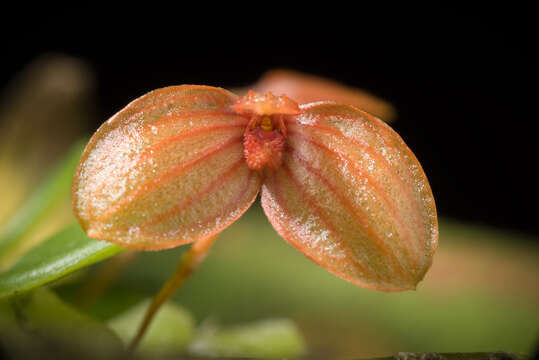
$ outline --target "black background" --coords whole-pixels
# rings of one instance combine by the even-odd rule
[[[185,83],[231,87],[251,84],[266,70],[278,67],[290,68],[327,77],[370,91],[395,105],[399,118],[393,126],[419,158],[431,183],[440,215],[538,235],[537,217],[538,183],[536,176],[539,150],[534,126],[537,121],[538,86],[537,37],[531,11],[470,12],[459,9],[422,9],[389,15],[385,9],[359,11],[322,9],[314,16],[307,12],[292,13],[281,4],[275,13],[260,18],[258,10],[248,15],[238,15],[238,8],[228,13],[213,9],[211,16],[201,12],[175,12],[166,8],[140,17],[91,15],[85,21],[83,10],[66,11],[53,18],[45,17],[14,29],[7,29],[0,80],[3,85],[32,58],[43,52],[59,52],[84,58],[97,74],[99,122],[91,125],[92,130],[133,99],[154,88]]]

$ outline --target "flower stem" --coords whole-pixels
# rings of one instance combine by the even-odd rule
[[[134,351],[145,333],[153,318],[159,309],[191,275],[199,266],[207,255],[209,249],[218,235],[216,235],[198,241],[193,244],[187,253],[184,253],[176,270],[155,296],[147,311],[143,321],[140,326],[136,335],[130,344],[128,348],[130,352]]]

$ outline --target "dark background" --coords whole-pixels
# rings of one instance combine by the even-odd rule
[[[4,84],[27,63],[42,52],[58,52],[84,58],[93,68],[97,76],[99,121],[89,126],[92,130],[133,99],[157,87],[186,83],[233,87],[251,84],[266,70],[285,67],[323,76],[365,89],[391,102],[398,110],[398,120],[393,126],[419,158],[431,183],[440,215],[538,235],[537,216],[537,177],[539,147],[536,141],[538,66],[534,50],[538,45],[532,12],[501,9],[492,15],[481,11],[473,14],[457,9],[420,9],[406,13],[389,15],[382,9],[377,12],[321,11],[317,16],[290,14],[283,9],[263,19],[253,15],[229,17],[215,9],[218,22],[199,13],[175,13],[172,20],[149,16],[142,19],[123,16],[80,21],[84,11],[80,9],[74,12],[66,12],[53,19],[44,17],[36,26],[7,29],[0,75],[0,85]]]

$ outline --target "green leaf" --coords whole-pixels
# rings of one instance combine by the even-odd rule
[[[147,331],[136,350],[149,356],[177,354],[183,353],[194,334],[195,321],[191,314],[181,307],[172,302],[168,302],[162,306],[150,325]],[[109,326],[123,339],[126,345],[134,338],[141,323],[150,304],[150,300],[146,300],[114,318],[108,322]]]
[[[75,143],[56,167],[49,175],[36,189],[27,200],[0,230],[0,269],[5,269],[23,252],[23,248],[28,248],[24,242],[28,240],[27,235],[30,233],[48,217],[54,215],[54,211],[69,199],[73,175],[87,140],[85,139]]]
[[[52,291],[42,288],[26,294],[9,299],[0,299],[0,315],[9,319],[9,321],[0,322],[0,332],[10,340],[10,348],[20,347],[27,355],[38,349],[56,344],[63,350],[75,349],[79,352],[90,353],[96,358],[103,358],[103,356],[118,353],[122,350],[122,343],[115,333],[103,324],[82,313],[59,299]]]
[[[72,272],[112,256],[124,249],[109,243],[98,241],[88,238],[78,224],[69,227],[49,238],[26,254],[11,268],[6,272],[0,275],[0,298],[14,295],[41,285],[48,283]]]
[[[294,322],[288,319],[270,319],[223,329],[218,329],[215,324],[205,324],[199,331],[197,337],[190,346],[189,351],[195,355],[206,356],[233,357],[278,358],[293,358],[305,355],[306,351],[306,346],[302,337]]]

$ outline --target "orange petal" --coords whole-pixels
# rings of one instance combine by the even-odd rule
[[[387,291],[413,290],[431,265],[438,237],[436,208],[429,184],[417,159],[398,135],[382,121],[367,113],[350,106],[327,103],[303,104],[304,113],[287,119],[288,146],[282,167],[267,177],[262,188],[262,205],[269,219],[281,236],[312,260],[343,279],[368,288]]]
[[[376,115],[387,122],[392,122],[396,117],[396,112],[393,106],[389,103],[363,90],[346,86],[338,82],[312,75],[305,74],[290,70],[272,70],[263,75],[253,87],[258,91],[262,93],[271,91],[278,95],[285,94],[290,98],[302,104],[318,101],[335,101],[340,103],[352,105]]]
[[[243,157],[242,136],[249,120],[231,111],[229,107],[238,99],[235,95],[223,89],[204,86],[185,86],[169,87],[153,91],[135,100],[102,125],[93,136],[86,148],[74,178],[73,189],[73,201],[76,217],[91,238],[110,241],[129,248],[154,250],[168,248],[187,243],[216,234],[228,226],[244,212],[255,199],[260,187],[260,177],[248,168]]]

